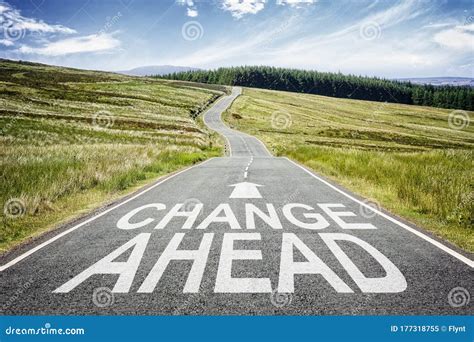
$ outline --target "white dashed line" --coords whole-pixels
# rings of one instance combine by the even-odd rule
[[[250,159],[250,160],[245,169],[244,174],[244,178],[245,180],[248,176],[248,172],[249,168],[253,161],[253,155]]]

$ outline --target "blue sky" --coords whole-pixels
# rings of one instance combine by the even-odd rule
[[[431,1],[427,0],[360,0],[348,1],[326,0],[221,0],[196,1],[192,0],[100,0],[0,0],[0,57],[27,60],[59,65],[99,70],[122,70],[140,66],[168,64],[210,68],[235,65],[269,65],[388,77],[449,76],[474,77],[474,2],[470,0]]]

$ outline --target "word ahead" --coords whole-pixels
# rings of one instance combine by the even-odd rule
[[[319,233],[320,237],[352,278],[362,292],[373,293],[391,293],[404,291],[407,285],[405,278],[394,264],[374,247],[360,239],[345,233]],[[278,287],[278,292],[294,292],[294,283],[295,275],[304,274],[314,274],[321,275],[338,293],[353,293],[354,291],[305,244],[293,233],[282,233],[280,268]],[[102,259],[54,291],[58,293],[67,293],[92,276],[100,274],[115,274],[119,276],[112,292],[125,293],[129,291],[152,233],[142,233],[137,236]],[[261,233],[224,233],[214,292],[219,293],[261,293],[272,292],[270,278],[232,278],[232,265],[234,261],[251,260],[262,260],[262,254],[260,250],[252,250],[248,249],[240,250],[234,248],[234,241],[252,241],[261,239]],[[192,265],[183,292],[188,293],[195,293],[199,291],[208,257],[215,233],[205,233],[197,250],[184,250],[178,248],[185,236],[185,233],[176,233],[158,259],[138,290],[139,293],[149,293],[153,292],[171,261],[186,260],[191,261]],[[369,253],[381,266],[385,272],[384,277],[374,278],[369,278],[364,275],[339,246],[336,241],[351,242]],[[133,249],[127,261],[123,262],[113,261]],[[307,261],[294,261],[294,251],[299,251]]]
[[[204,205],[200,203],[190,210],[182,211],[183,203],[176,204],[159,219],[150,214],[166,211],[166,205],[159,203],[152,203],[134,209],[118,220],[117,225],[119,229],[129,230],[152,227],[158,231],[167,227],[172,220],[183,220],[182,229],[206,229],[213,223],[226,223],[234,232],[222,233],[222,246],[214,246],[220,249],[220,253],[214,289],[214,293],[265,293],[272,292],[270,278],[264,276],[252,278],[237,278],[232,276],[236,260],[241,266],[244,261],[263,259],[262,249],[235,249],[234,242],[239,241],[239,245],[262,240],[261,234],[256,232],[235,231],[242,228],[228,203],[220,204],[196,226],[196,221]],[[319,233],[315,235],[334,256],[361,291],[367,293],[393,293],[405,291],[407,285],[405,278],[396,266],[384,255],[374,247],[361,239],[346,233]],[[295,292],[295,276],[304,274],[319,275],[338,293],[354,293],[353,289],[294,233],[282,232],[278,284],[278,292]],[[187,234],[179,232],[173,236],[138,289],[138,293],[151,293],[158,287],[160,280],[171,262],[175,261],[186,260],[192,263],[183,291],[185,293],[195,293],[199,291],[214,241],[219,241],[212,232],[203,233],[198,249],[188,250],[179,247],[186,244],[182,243]],[[129,293],[152,233],[139,233],[138,235],[55,290],[56,293],[68,293],[92,276],[105,274],[118,275],[113,291],[120,293]],[[283,216],[291,223],[303,229],[319,230],[329,227],[329,221],[308,204],[290,203],[282,207]],[[366,277],[340,246],[340,242],[349,243],[358,248],[372,257],[384,271],[382,277]],[[262,210],[253,204],[245,203],[246,229],[256,229],[256,217],[266,223],[270,228],[278,230],[283,229],[280,217],[272,204],[266,204],[266,210]],[[343,229],[377,229],[369,223],[348,223],[341,218],[355,216],[352,212],[336,210],[345,207],[341,204],[317,204],[323,213]],[[302,255],[305,261],[295,261],[294,255]],[[275,238],[274,234],[267,234],[266,239]],[[125,255],[129,255],[126,261],[114,261],[119,259],[123,260]],[[268,246],[268,243],[262,242],[261,246]],[[195,233],[190,239],[196,240]]]

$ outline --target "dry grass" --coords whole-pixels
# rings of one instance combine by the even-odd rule
[[[230,125],[259,137],[275,154],[288,156],[333,179],[356,192],[378,202],[387,209],[413,221],[440,236],[469,251],[474,251],[474,128],[472,124],[456,130],[449,125],[451,111],[443,109],[331,98],[319,96],[250,89],[244,89],[244,95],[236,100],[225,116]],[[466,112],[462,114],[472,117],[472,113]]]
[[[224,89],[220,87],[201,88],[194,84],[176,84],[172,82],[128,77],[119,75],[11,62],[0,60],[0,176],[2,184],[0,198],[3,207],[0,234],[0,251],[5,250],[25,239],[49,228],[59,222],[84,210],[121,195],[131,188],[162,175],[221,153],[221,147],[215,135],[206,130],[204,126],[193,118],[200,111],[222,94]]]

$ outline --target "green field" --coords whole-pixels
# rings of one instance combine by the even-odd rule
[[[114,199],[144,183],[177,169],[222,153],[221,141],[217,136],[210,133],[196,117],[207,106],[226,91],[224,87],[130,77],[114,74],[79,70],[0,60],[0,175],[1,179],[0,202],[2,206],[2,214],[0,226],[0,252],[8,249],[26,238],[39,234],[55,225]]]
[[[198,116],[206,107],[226,91],[225,87],[175,81],[158,80],[0,60],[0,171],[1,179],[0,202],[2,206],[0,229],[0,252],[72,218],[117,198],[162,175],[213,156],[222,155],[221,139],[205,128]],[[444,109],[331,98],[321,96],[251,89],[244,89],[244,93],[224,115],[231,126],[255,135],[265,142],[275,155],[284,155],[300,162],[399,215],[406,218],[469,251],[474,251],[474,183],[473,172],[474,127],[464,121],[449,120],[455,116],[472,117],[473,112],[455,112]]]
[[[224,116],[230,126],[256,136],[262,140],[276,156],[287,156],[336,181],[385,208],[423,227],[437,235],[469,251],[474,251],[474,125],[464,119],[474,117],[472,112],[455,112],[445,109],[333,98],[313,95],[253,89],[244,89],[243,95],[237,99]]]

